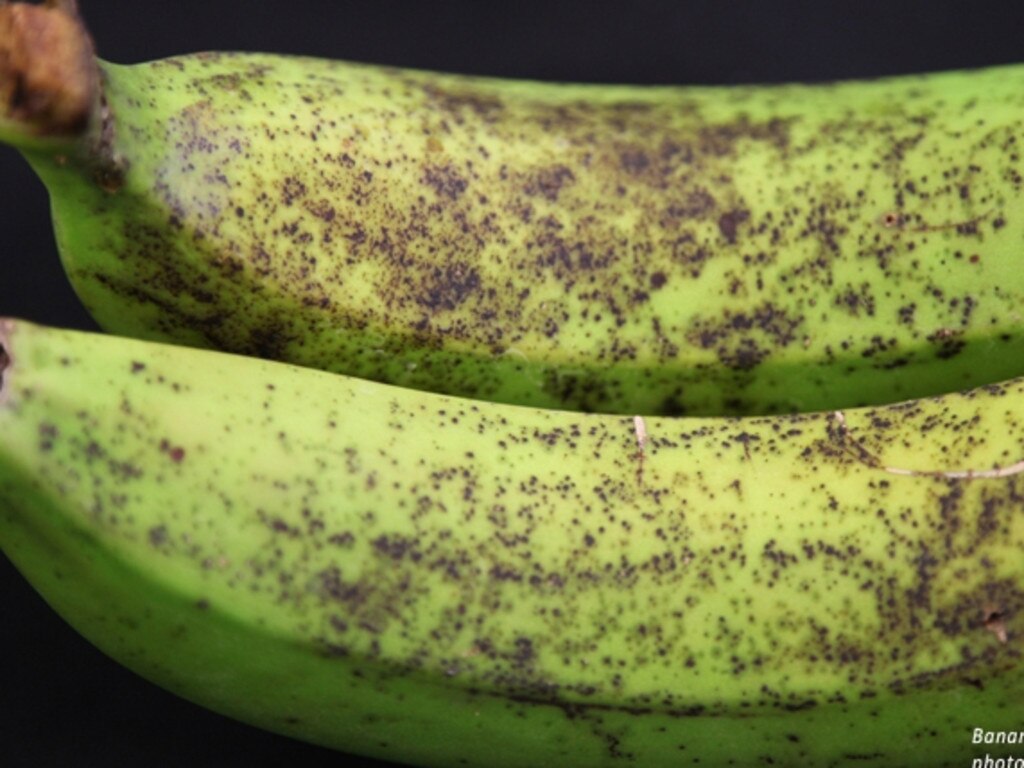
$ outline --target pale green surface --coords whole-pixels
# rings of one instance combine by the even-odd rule
[[[348,751],[421,765],[552,766],[731,764],[910,766],[965,765],[972,755],[970,728],[1020,729],[1024,694],[1024,516],[1020,515],[1021,475],[968,479],[896,475],[885,467],[929,472],[1010,467],[1024,456],[1024,381],[942,399],[844,413],[846,432],[835,414],[745,419],[646,419],[647,444],[640,462],[633,419],[520,408],[448,398],[250,359],[11,322],[4,334],[13,360],[0,388],[0,546],[46,599],[91,641],[136,672],[201,704],[260,726]],[[1006,642],[984,620],[1001,612]]]

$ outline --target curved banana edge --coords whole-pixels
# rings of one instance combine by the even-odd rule
[[[972,729],[1020,730],[1024,623],[1024,530],[1015,456],[1024,455],[1023,381],[943,398],[863,411],[760,419],[624,419],[499,406],[425,394],[254,360],[4,321],[0,338],[6,353],[0,389],[0,545],[52,606],[97,647],[148,679],[203,705],[264,728],[356,753],[421,765],[678,765],[681,759],[816,765],[959,765],[976,753]]]

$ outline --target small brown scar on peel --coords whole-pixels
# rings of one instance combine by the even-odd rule
[[[987,470],[932,471],[914,470],[891,467],[882,467],[885,471],[896,475],[926,477],[938,477],[950,479],[986,479],[1007,477],[1024,472],[1024,459],[1011,465]]]
[[[916,470],[883,465],[878,459],[859,444],[855,444],[856,451],[850,451],[863,463],[870,467],[877,468],[894,475],[917,477],[928,477],[948,479],[989,479],[1006,477],[1024,473],[1024,459],[1007,466],[983,470],[970,469],[966,470]],[[830,414],[838,425],[840,437],[845,438],[849,433],[844,414],[840,411],[835,411]],[[844,447],[849,448],[844,439]]]
[[[879,223],[886,228],[895,228],[901,226],[904,222],[904,218],[900,213],[893,211],[889,211],[879,216]]]
[[[634,427],[635,435],[639,451],[642,453],[648,440],[645,421],[642,416],[634,416]]]
[[[643,479],[643,463],[645,451],[645,447],[648,441],[645,421],[642,416],[637,415],[633,417],[634,431],[637,447],[637,458],[638,462],[637,475],[638,484],[642,485]]]
[[[983,623],[986,629],[994,634],[1001,644],[1006,644],[1008,641],[1008,632],[1004,621],[1005,616],[999,608],[990,605],[985,608],[985,617]]]

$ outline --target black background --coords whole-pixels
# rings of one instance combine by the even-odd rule
[[[293,53],[441,70],[532,79],[661,84],[814,81],[1024,62],[1024,11],[1017,3],[862,2],[732,2],[697,0],[600,3],[590,0],[435,2],[428,0],[179,0],[147,3],[136,0],[79,0],[102,57],[125,64],[198,50],[223,49]],[[384,767],[261,732],[198,708],[137,678],[94,650],[52,613],[4,558],[0,557],[0,761],[10,766],[180,766],[362,765]],[[0,314],[65,326],[94,329],[65,280],[53,245],[45,191],[16,152],[0,147]]]

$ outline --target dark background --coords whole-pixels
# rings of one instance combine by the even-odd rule
[[[225,49],[293,53],[459,72],[534,79],[661,84],[814,81],[1024,62],[1024,10],[1015,4],[915,2],[780,2],[731,3],[720,0],[690,0],[607,3],[585,0],[434,2],[427,0],[181,0],[145,3],[138,0],[79,0],[102,57],[124,64],[191,51]],[[385,765],[353,759],[255,730],[193,706],[135,677],[93,649],[52,613],[4,558],[0,557],[0,727],[3,733],[0,761],[10,766],[168,766]],[[52,239],[45,191],[16,152],[0,148],[0,314],[78,328],[94,328],[63,276]]]

